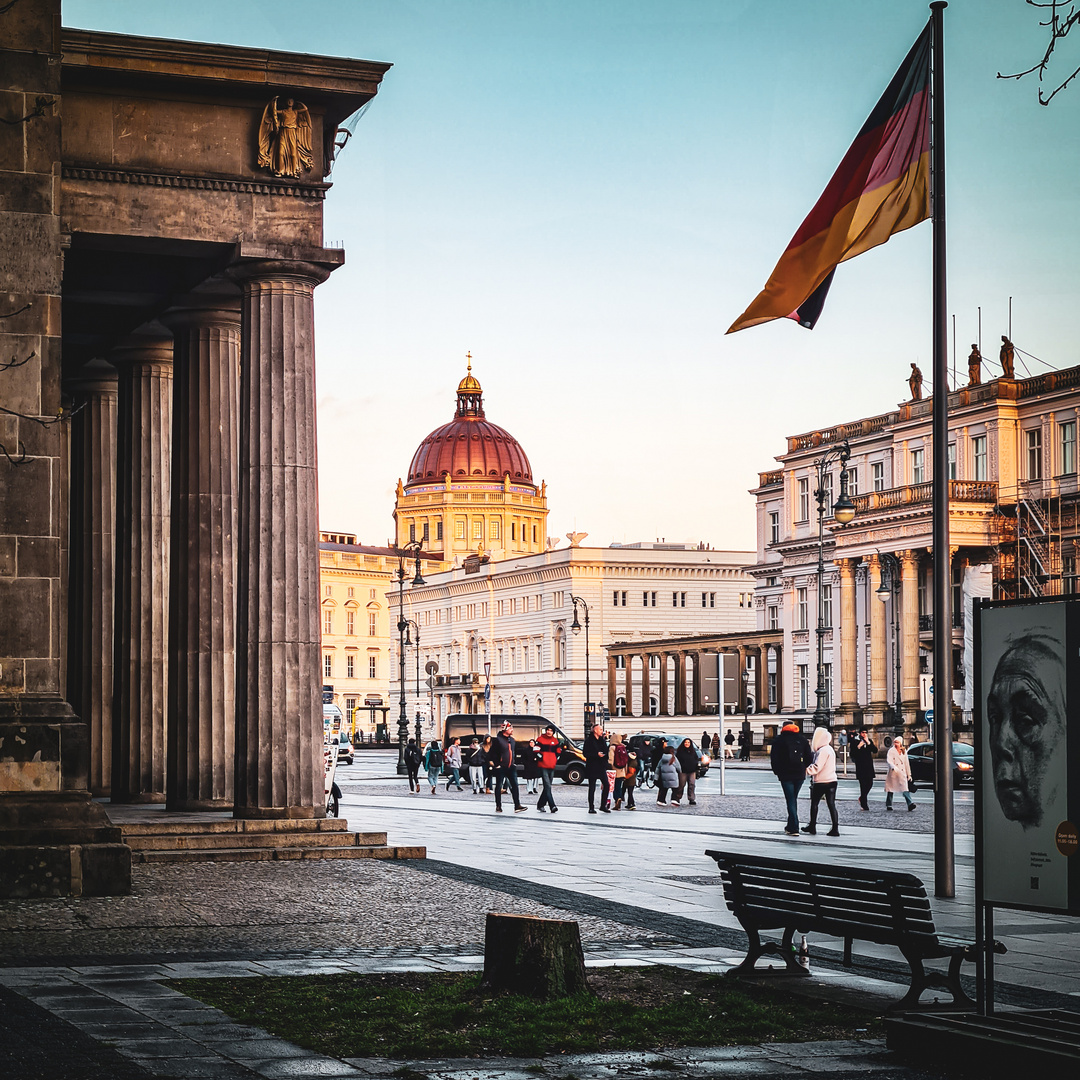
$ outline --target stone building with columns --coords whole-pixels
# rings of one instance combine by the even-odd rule
[[[0,10],[0,65],[8,76],[0,143],[6,190],[0,221],[0,330],[5,335],[0,378],[0,890],[7,895],[123,892],[130,886],[130,853],[93,794],[121,802],[163,802],[173,810],[222,809],[240,818],[311,818],[323,816],[320,618],[312,292],[345,259],[343,250],[323,246],[322,212],[338,126],[375,95],[388,64],[61,29],[60,0],[25,0]]]
[[[888,413],[790,437],[778,468],[761,473],[755,489],[758,543],[755,598],[758,628],[783,632],[782,660],[775,677],[792,690],[784,711],[813,713],[817,680],[816,636],[820,587],[825,629],[823,655],[827,704],[838,723],[911,724],[921,721],[920,675],[932,675],[933,634],[931,494],[931,400],[911,400]],[[971,722],[971,602],[974,597],[1016,598],[1075,592],[1078,532],[1077,427],[1080,410],[1080,367],[1018,380],[1000,378],[952,391],[949,398],[950,561],[953,589],[952,639],[956,690],[954,720]],[[818,582],[817,462],[846,439],[849,445],[848,478],[856,514],[847,526],[833,521],[830,506],[839,490],[839,464],[831,464],[824,489],[830,493],[824,522],[825,574]]]

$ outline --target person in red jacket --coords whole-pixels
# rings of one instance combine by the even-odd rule
[[[536,747],[539,752],[539,762],[542,791],[537,807],[538,811],[544,811],[548,806],[553,814],[559,810],[553,801],[552,786],[554,773],[559,753],[559,742],[552,725],[548,725],[536,741]]]

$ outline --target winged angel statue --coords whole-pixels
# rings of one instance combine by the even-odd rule
[[[275,176],[299,177],[302,171],[311,170],[313,163],[311,136],[312,123],[308,108],[290,98],[286,99],[284,107],[278,108],[279,97],[275,98],[265,107],[259,129],[258,140],[258,166],[269,168]]]

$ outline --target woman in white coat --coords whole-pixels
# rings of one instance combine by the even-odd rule
[[[897,735],[887,754],[888,772],[885,780],[886,802],[886,811],[893,811],[893,795],[898,792],[902,794],[906,802],[908,811],[914,811],[916,806],[909,791],[909,784],[911,777],[910,765],[902,737]]]
[[[828,728],[819,726],[814,732],[811,744],[813,755],[813,761],[806,771],[812,780],[810,814],[810,823],[801,830],[810,835],[816,834],[816,823],[820,801],[824,798],[831,817],[832,827],[827,836],[839,836],[836,797],[838,783],[835,752],[831,744],[832,736]]]

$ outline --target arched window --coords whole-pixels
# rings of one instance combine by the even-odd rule
[[[510,703],[510,710],[511,714],[517,714],[516,700],[511,698]]]
[[[627,715],[626,704],[626,698],[621,696],[616,698],[616,710],[615,715],[619,717],[623,717]]]
[[[651,695],[649,706],[649,716],[659,716],[659,699]]]
[[[555,670],[562,671],[566,669],[566,640],[565,629],[561,624],[555,629],[554,648],[554,666]]]
[[[556,702],[556,723],[561,728],[563,724],[563,702],[561,697],[557,697]]]
[[[479,658],[479,651],[476,636],[471,636],[469,640],[468,651],[469,649],[469,672],[476,673],[480,671]]]
[[[536,704],[535,706],[537,715],[543,715],[543,710],[542,699],[538,697],[536,700]]]
[[[529,714],[529,706],[528,699],[524,697],[522,705],[522,709],[524,714]]]

